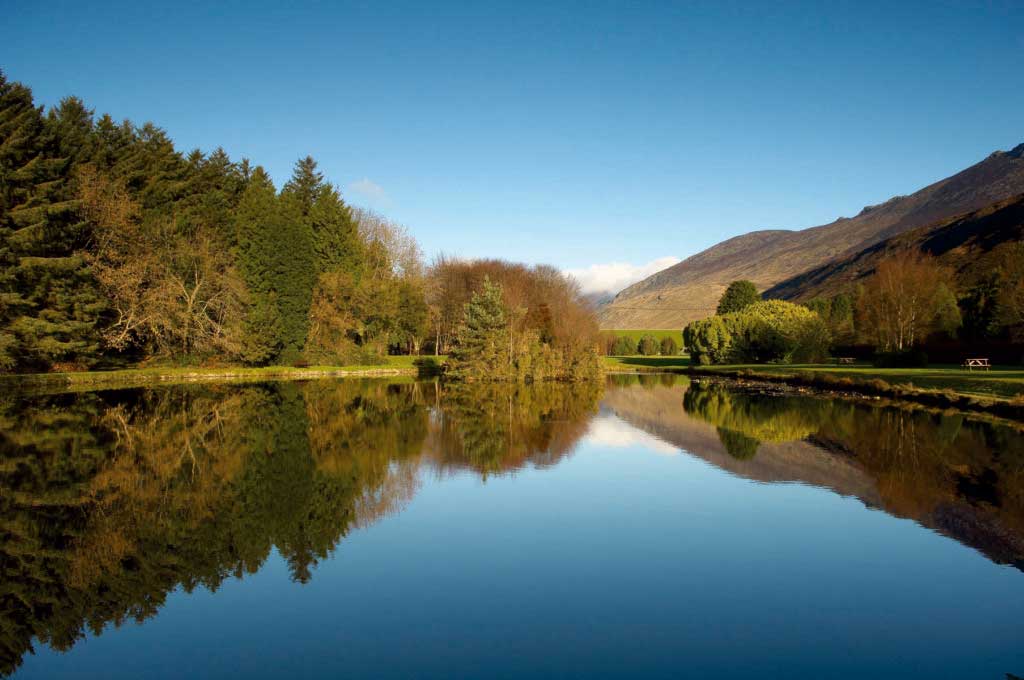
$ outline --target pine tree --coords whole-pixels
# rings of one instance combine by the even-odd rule
[[[273,183],[262,167],[257,167],[253,172],[235,213],[235,237],[239,267],[252,299],[246,324],[246,336],[243,340],[245,361],[260,364],[273,360],[286,342],[277,297],[280,284],[279,275],[282,245],[277,242],[281,218],[279,202]],[[268,305],[273,305],[273,311],[268,309]]]
[[[102,303],[79,251],[88,239],[88,225],[82,216],[71,179],[74,158],[87,154],[86,144],[91,128],[91,115],[77,101],[67,100],[47,119],[33,103],[30,89],[16,83],[9,83],[0,75],[0,256],[4,273],[0,285],[0,367],[47,368],[55,362],[88,362],[99,350],[95,324]]]
[[[451,352],[450,363],[452,376],[464,380],[486,380],[501,379],[510,373],[509,360],[507,356],[508,329],[501,287],[485,278],[481,292],[473,294],[470,302],[465,304],[461,331],[459,337],[459,345]]]
[[[282,190],[279,200],[280,219],[275,241],[279,257],[274,275],[284,341],[283,357],[287,362],[296,360],[303,349],[309,332],[309,316],[317,273],[316,259],[310,215],[323,182],[322,175],[316,171],[316,163],[310,156],[297,162],[292,177]]]
[[[146,123],[140,128],[132,128],[132,142],[124,149],[113,168],[115,176],[124,180],[130,191],[137,197],[148,216],[160,219],[174,213],[175,203],[185,195],[188,182],[188,164],[179,152],[175,150],[173,143],[163,130],[150,123]]]
[[[324,184],[323,175],[317,169],[317,162],[309,155],[296,162],[292,176],[282,189],[282,196],[295,201],[302,216],[308,216]]]
[[[328,184],[323,184],[316,191],[313,203],[306,217],[308,222],[316,258],[316,266],[319,273],[335,271],[343,271],[358,278],[362,270],[363,249],[356,222],[353,217],[351,209],[345,203],[336,189]]]
[[[218,148],[207,157],[198,150],[193,151],[187,159],[189,167],[180,208],[187,230],[201,225],[209,228],[230,248],[235,246],[234,219],[233,214],[239,203],[247,181],[239,164],[233,163],[222,148]]]

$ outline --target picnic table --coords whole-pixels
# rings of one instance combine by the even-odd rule
[[[991,366],[989,358],[966,358],[963,363],[962,366],[966,368],[970,371],[974,368],[989,370]]]
[[[836,360],[838,364],[855,364],[855,357],[837,357]]]

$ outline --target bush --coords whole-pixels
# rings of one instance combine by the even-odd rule
[[[673,356],[678,355],[678,345],[673,337],[664,337],[660,344],[660,353],[664,356]]]
[[[625,336],[617,336],[612,345],[610,353],[613,356],[626,356],[631,355],[635,352],[635,348],[629,338]]]
[[[652,356],[658,354],[659,350],[659,344],[653,335],[648,334],[641,337],[637,347],[638,354],[645,356]]]
[[[684,331],[684,342],[696,364],[714,363],[817,362],[827,357],[830,338],[828,327],[818,315],[805,307],[778,300],[756,302],[739,312],[703,319],[689,324]]]
[[[714,316],[692,322],[686,326],[683,332],[683,340],[684,346],[690,354],[692,361],[698,365],[725,363],[728,357],[732,341],[732,337],[723,317]]]
[[[779,300],[768,300],[750,305],[741,312],[728,316],[727,323],[733,326],[733,342],[730,359],[737,362],[772,362],[787,363],[820,361],[827,356],[830,335],[827,326],[816,313],[802,306]]]

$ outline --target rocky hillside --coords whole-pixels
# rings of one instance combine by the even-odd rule
[[[713,313],[720,295],[732,280],[749,279],[765,290],[833,261],[851,256],[896,235],[986,207],[1024,192],[1024,143],[1007,152],[995,152],[979,163],[907,196],[895,197],[881,204],[864,208],[856,217],[839,219],[829,224],[797,231],[783,230],[757,231],[730,239],[710,248],[621,291],[612,302],[600,309],[602,328],[679,328],[690,321]]]
[[[929,254],[954,272],[961,287],[970,285],[994,267],[993,256],[999,245],[1024,239],[1024,193],[971,213],[906,232],[880,242],[849,256],[835,260],[786,280],[765,291],[765,297],[804,301],[820,296],[829,297],[852,288],[860,281],[874,272],[880,261],[898,252],[917,251]]]

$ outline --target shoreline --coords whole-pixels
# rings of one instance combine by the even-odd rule
[[[58,373],[11,374],[0,375],[0,387],[20,391],[39,389],[52,389],[69,391],[111,388],[126,388],[159,385],[225,382],[293,381],[342,378],[428,377],[437,373],[437,366],[431,363],[415,364],[410,360],[373,366],[328,366],[294,367],[287,366],[203,368],[191,367],[155,367]]]
[[[1024,400],[1018,401],[1005,398],[980,396],[961,392],[951,389],[933,389],[893,384],[879,378],[836,377],[827,373],[808,371],[799,371],[792,373],[782,373],[744,369],[682,367],[642,368],[637,370],[607,369],[608,374],[667,373],[696,377],[720,378],[738,382],[748,382],[781,385],[797,388],[809,388],[824,394],[843,395],[870,400],[885,399],[897,402],[911,403],[942,411],[950,410],[973,414],[983,414],[1017,422],[1024,422]]]

